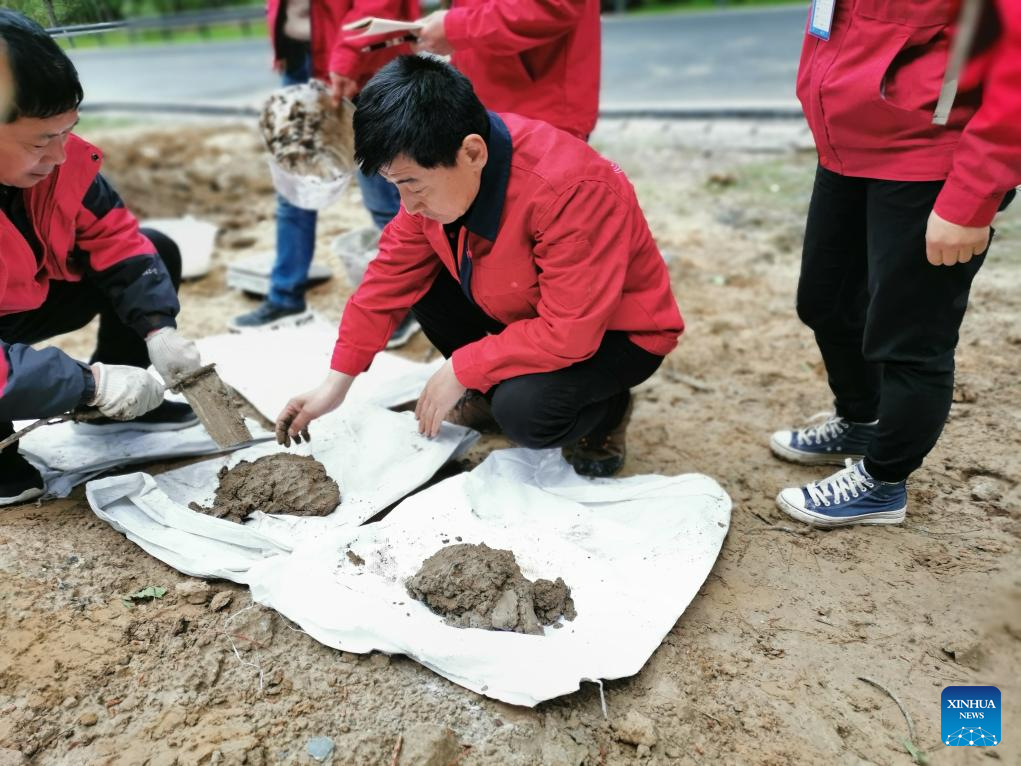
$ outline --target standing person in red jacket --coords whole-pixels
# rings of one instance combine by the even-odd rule
[[[445,418],[472,426],[498,426],[515,442],[529,448],[564,447],[577,472],[602,477],[619,471],[625,459],[625,431],[631,411],[630,389],[652,375],[684,329],[666,269],[631,185],[620,169],[582,142],[540,121],[486,111],[463,74],[435,58],[404,56],[383,68],[366,86],[354,118],[356,156],[368,174],[378,171],[401,191],[402,210],[382,234],[379,256],[370,263],[364,280],[346,304],[328,376],[318,387],[292,399],[277,419],[278,441],[306,437],[309,422],[341,405],[355,376],[367,369],[393,329],[410,310],[447,361],[426,385],[415,408],[421,432],[434,437]]]
[[[543,120],[584,140],[594,129],[598,113],[601,55],[600,0],[453,0],[453,9],[431,13],[418,35],[418,46],[422,50],[442,55],[452,54],[452,64],[470,79],[480,100],[492,111],[516,113],[529,118]]]
[[[374,38],[353,40],[354,34],[342,32],[342,25],[367,16],[379,16],[408,20],[418,17],[418,0],[268,0],[267,11],[275,68],[283,74],[283,85],[302,84],[313,78],[330,84],[337,102],[341,97],[357,100],[357,92],[381,66],[408,49],[407,45],[372,47]],[[301,323],[311,318],[305,299],[308,275],[314,255],[317,218],[316,211],[296,207],[282,197],[278,197],[277,224],[277,252],[270,278],[270,290],[266,300],[257,309],[232,319],[230,326],[232,330],[269,329]],[[361,190],[364,204],[378,229],[384,228],[397,212],[400,202],[395,190],[381,178],[358,173],[356,177]],[[412,337],[417,329],[411,320],[395,330],[390,346],[401,345]]]
[[[145,371],[150,361],[168,384],[201,364],[196,346],[176,331],[181,258],[176,244],[160,232],[139,229],[137,222],[101,172],[102,153],[72,133],[84,93],[72,62],[39,25],[12,11],[0,8],[0,441],[14,434],[13,420],[48,418],[81,408],[96,408],[105,418],[79,427],[107,433],[119,430],[176,430],[199,422],[188,405],[163,400],[164,385]],[[0,506],[27,501],[44,493],[44,483],[39,471],[20,453],[17,441],[0,450]],[[34,348],[34,344],[85,326],[99,315],[97,347],[89,363],[81,362],[54,347]]]
[[[815,5],[802,55],[797,90],[819,151],[819,166],[809,210],[797,302],[798,315],[815,333],[835,399],[835,414],[812,426],[773,434],[770,447],[779,457],[805,464],[843,463],[848,466],[826,479],[781,491],[777,499],[779,508],[797,519],[820,526],[898,523],[904,519],[907,503],[906,480],[937,442],[950,410],[954,376],[954,355],[972,281],[986,258],[994,215],[1008,204],[1021,180],[1021,0],[975,0],[979,15],[973,36],[959,6],[973,0],[837,0],[831,19]],[[960,88],[950,110],[953,80],[954,45],[961,53]]]

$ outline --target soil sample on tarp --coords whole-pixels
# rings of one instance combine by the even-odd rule
[[[192,509],[219,518],[240,522],[256,509],[268,514],[285,514],[303,516],[324,516],[336,509],[341,499],[339,486],[327,473],[324,466],[312,457],[283,453],[278,453],[259,458],[253,462],[242,461],[232,468],[222,467],[218,473],[219,483],[212,507],[206,508],[193,502],[188,505]]]
[[[555,581],[540,579],[533,582],[524,577],[511,551],[491,548],[484,544],[455,544],[440,550],[425,560],[417,573],[405,583],[409,594],[443,617],[446,624],[457,627],[501,630],[532,634],[543,634],[542,626],[554,624],[562,616],[572,621],[576,614],[570,590],[560,577]]]

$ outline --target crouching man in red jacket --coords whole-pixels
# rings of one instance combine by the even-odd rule
[[[72,62],[40,26],[13,11],[0,9],[0,441],[13,434],[12,420],[49,417],[91,406],[105,417],[79,427],[106,432],[127,428],[138,430],[173,430],[198,422],[188,405],[163,400],[164,386],[144,369],[151,363],[168,383],[200,365],[196,345],[177,334],[175,318],[179,309],[176,289],[181,274],[181,257],[172,240],[152,230],[141,232],[135,219],[100,172],[100,151],[72,134],[83,92]],[[20,453],[16,441],[0,451],[0,506],[27,501],[45,491],[40,474]],[[54,347],[36,349],[31,345],[79,328],[100,316],[97,348],[89,364],[76,360]]]
[[[802,54],[797,90],[819,151],[819,166],[809,209],[797,303],[799,317],[814,331],[835,399],[835,414],[811,426],[773,434],[770,447],[779,457],[804,464],[847,463],[847,467],[824,480],[782,490],[777,500],[780,509],[800,520],[820,526],[900,523],[907,506],[906,480],[935,445],[949,413],[953,393],[955,349],[972,282],[987,256],[993,217],[1009,203],[1021,178],[1021,0],[837,0],[836,5],[814,4]],[[955,101],[956,61],[963,62]]]
[[[612,475],[624,464],[624,433],[631,410],[630,389],[652,375],[684,329],[666,270],[630,183],[620,169],[580,140],[539,121],[485,111],[465,76],[436,59],[404,56],[387,65],[364,87],[355,117],[355,151],[365,173],[379,172],[399,189],[403,207],[382,235],[379,253],[345,308],[328,376],[319,386],[290,400],[276,422],[280,442],[305,436],[310,421],[341,405],[355,376],[365,371],[409,309],[447,361],[424,387],[416,408],[421,433],[434,436],[444,419],[474,426],[498,425],[514,442],[529,448],[563,447],[578,473],[596,476]]]

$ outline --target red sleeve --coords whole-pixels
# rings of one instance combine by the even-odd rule
[[[935,212],[946,220],[959,225],[977,227],[986,226],[991,222],[1006,192],[1021,183],[1021,0],[997,0],[1002,28],[983,87],[982,104],[967,125],[955,152],[951,171],[934,207]]]
[[[421,229],[421,217],[409,215],[402,206],[399,213],[383,231],[377,256],[370,262],[363,280],[345,306],[331,363],[331,369],[350,375],[357,375],[366,370],[377,353],[384,349],[391,334],[410,309],[431,287],[442,264]]]
[[[608,185],[599,181],[584,181],[559,197],[542,216],[534,250],[535,262],[539,270],[540,299],[537,308],[538,317],[513,322],[497,335],[490,335],[455,351],[452,358],[455,375],[462,384],[484,392],[503,380],[521,375],[562,369],[592,356],[598,349],[612,314],[620,301],[630,256],[630,238],[623,233],[631,231],[631,219],[636,203],[622,198]]]
[[[77,214],[75,246],[88,253],[90,268],[96,271],[103,271],[124,260],[141,255],[155,255],[156,250],[146,237],[140,233],[137,219],[124,205],[116,192],[101,174],[96,176],[88,189]]]
[[[585,7],[585,0],[493,0],[489,3],[469,8],[454,8],[444,16],[444,28],[448,41],[455,50],[476,47],[483,48],[495,55],[512,55],[538,46],[562,36],[577,25]]]

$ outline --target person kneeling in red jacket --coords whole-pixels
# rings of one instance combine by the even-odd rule
[[[85,430],[173,430],[199,422],[188,405],[163,400],[164,385],[145,370],[151,361],[168,385],[201,363],[196,346],[176,331],[181,258],[175,243],[157,231],[138,229],[138,223],[100,172],[101,152],[72,133],[84,93],[72,62],[40,26],[13,11],[0,9],[0,441],[13,434],[13,420],[46,418],[81,408],[93,408],[104,417],[79,426]],[[0,506],[23,502],[42,495],[45,486],[39,472],[19,452],[16,440],[0,452]],[[82,327],[99,315],[98,347],[88,365],[53,347],[37,349],[30,345]]]
[[[444,419],[472,426],[498,426],[510,439],[527,448],[564,448],[578,473],[596,476],[612,475],[624,465],[624,433],[631,411],[630,389],[650,377],[677,343],[683,324],[664,264],[631,185],[618,166],[604,159],[584,142],[543,122],[486,111],[463,74],[435,58],[404,56],[385,66],[364,88],[355,118],[355,154],[365,173],[379,172],[399,189],[403,207],[383,234],[378,255],[346,305],[328,376],[319,386],[290,400],[275,424],[279,442],[307,438],[309,422],[341,405],[355,377],[367,368],[409,309],[447,361],[426,385],[415,407],[421,433],[434,437]]]

